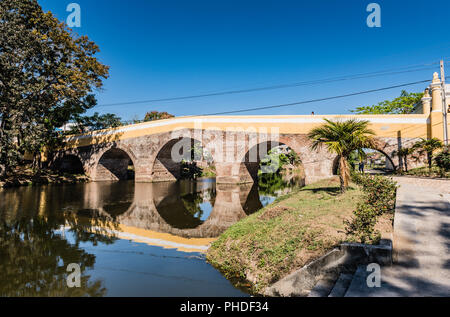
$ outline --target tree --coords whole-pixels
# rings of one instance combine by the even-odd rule
[[[436,138],[427,139],[421,138],[421,140],[415,143],[413,147],[413,148],[417,150],[420,155],[426,153],[427,157],[428,167],[431,171],[432,163],[433,152],[439,149],[443,148],[443,142]]]
[[[326,123],[312,130],[308,135],[308,136],[312,141],[311,149],[315,150],[325,145],[330,153],[338,154],[339,160],[339,166],[340,176],[341,192],[345,192],[348,186],[350,175],[350,170],[348,160],[352,152],[358,151],[360,155],[363,155],[363,148],[372,148],[375,146],[375,142],[373,138],[374,132],[368,128],[369,122],[352,119],[345,121],[332,121],[325,118]]]
[[[398,157],[403,160],[403,163],[405,167],[405,172],[408,172],[408,163],[407,165],[408,160],[408,156],[412,155],[415,151],[416,149],[413,147],[409,148],[402,148],[396,151],[394,151],[393,155]]]
[[[6,174],[11,172],[13,166],[19,163],[25,152],[34,154],[36,160],[40,161],[40,153],[45,148],[50,149],[61,144],[63,137],[55,130],[76,115],[80,115],[96,104],[92,90],[102,88],[102,79],[107,78],[109,68],[99,62],[95,56],[99,51],[99,47],[85,36],[75,36],[65,24],[57,20],[51,12],[44,12],[36,0],[1,0],[0,5],[0,161]]]
[[[145,122],[150,121],[160,120],[165,119],[169,119],[174,117],[175,116],[166,112],[150,111],[152,112],[147,112],[144,119]]]
[[[412,113],[415,107],[421,100],[423,96],[423,93],[409,93],[403,90],[400,95],[400,96],[391,101],[387,100],[381,102],[375,105],[369,106],[361,106],[356,108],[356,110],[351,111],[358,114],[407,114]]]
[[[446,148],[434,157],[434,159],[436,163],[436,165],[440,168],[441,174],[445,174],[445,172],[450,171],[450,153],[448,147],[446,147]]]
[[[86,131],[100,130],[109,128],[113,128],[121,126],[122,124],[121,118],[112,113],[108,113],[101,115],[96,111],[92,116],[76,116],[75,121],[76,125],[72,127],[70,133],[82,133]]]

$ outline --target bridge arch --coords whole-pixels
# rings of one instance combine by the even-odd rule
[[[295,162],[290,163],[299,170],[303,170],[303,161],[302,157],[295,149],[284,142],[270,140],[266,140],[249,146],[248,150],[243,156],[240,162],[239,174],[244,182],[256,182],[258,179],[258,171],[261,167],[261,161],[266,158],[270,151],[276,148],[280,149],[280,153],[286,153],[293,152],[299,160]],[[264,168],[264,172],[271,173],[275,172],[281,168],[277,162],[268,160],[268,164]]]
[[[98,153],[96,163],[93,169],[93,181],[113,181],[134,179],[134,166],[136,166],[136,157],[131,150],[125,147],[121,147],[114,144],[112,147],[106,148]],[[132,169],[128,168],[132,165]]]
[[[391,166],[393,170],[397,170],[399,164],[395,164],[395,162],[393,158],[394,152],[398,149],[399,145],[398,143],[392,144],[386,141],[381,138],[376,138],[375,141],[375,146],[371,149],[379,152],[385,156]]]
[[[83,174],[86,172],[83,163],[82,159],[76,154],[74,153],[64,153],[64,154],[57,156],[52,164],[52,168],[63,173],[78,174]]]
[[[194,137],[186,136],[182,136],[177,138],[172,138],[163,143],[155,152],[154,157],[151,163],[152,169],[152,174],[151,178],[153,182],[170,181],[175,181],[180,179],[185,176],[182,172],[183,167],[190,172],[199,171],[204,168],[213,166],[215,161],[209,148],[204,145],[203,142]]]
[[[380,153],[386,160],[385,168],[393,171],[397,170],[398,166],[394,163],[393,154],[395,152],[395,148],[399,145],[392,145],[385,141],[379,138],[375,138],[375,146],[368,148],[364,148],[364,150],[371,150]],[[332,175],[338,175],[339,165],[339,156],[335,156],[333,160],[332,169]],[[358,166],[356,166],[355,169],[358,170]],[[391,152],[391,155],[387,154]]]

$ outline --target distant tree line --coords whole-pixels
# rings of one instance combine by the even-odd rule
[[[143,120],[136,119],[129,121],[122,120],[122,118],[112,113],[98,114],[100,113],[96,112],[91,116],[74,116],[72,123],[69,128],[65,132],[65,134],[73,134],[105,129],[114,128],[125,125],[158,120],[167,119],[173,118],[174,116],[166,112],[150,111],[152,112],[147,112]]]
[[[413,113],[416,107],[421,101],[424,94],[422,93],[408,93],[407,91],[403,90],[400,95],[400,96],[392,100],[387,100],[377,103],[379,104],[368,106],[360,106],[351,111],[358,114],[408,114]]]

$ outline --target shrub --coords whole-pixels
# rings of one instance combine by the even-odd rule
[[[435,156],[434,159],[436,163],[436,165],[440,168],[441,172],[445,172],[450,170],[450,152],[446,149]]]
[[[375,242],[379,241],[380,233],[374,229],[377,222],[377,213],[375,209],[371,206],[364,203],[360,203],[354,212],[354,216],[351,221],[347,221],[347,234],[350,234],[352,240],[356,240],[362,243],[371,242]]]
[[[391,179],[381,176],[368,176],[355,173],[352,177],[354,182],[362,187],[364,194],[363,202],[358,204],[351,221],[346,221],[347,228],[347,234],[349,234],[352,240],[356,240],[362,243],[370,242],[375,243],[379,240],[380,236],[379,232],[374,229],[377,222],[378,216],[387,213],[393,213],[395,208],[395,204],[397,184]]]

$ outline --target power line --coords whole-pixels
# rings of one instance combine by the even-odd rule
[[[425,80],[403,84],[392,86],[375,89],[363,91],[341,95],[334,96],[321,98],[302,101],[284,104],[275,105],[259,107],[243,109],[221,112],[204,114],[199,116],[209,116],[220,115],[245,112],[278,108],[291,106],[312,103],[317,102],[337,99],[376,92],[397,88],[403,87],[429,82],[429,79]]]
[[[259,87],[246,89],[234,90],[211,93],[193,95],[174,97],[154,99],[147,100],[126,102],[97,105],[97,107],[108,107],[117,106],[138,104],[158,102],[182,100],[217,96],[262,91],[296,87],[329,83],[341,81],[345,81],[368,78],[383,76],[406,73],[416,72],[426,70],[435,69],[429,66],[437,64],[437,62],[435,63],[421,64],[374,72],[351,75],[330,78],[318,80],[299,82],[295,83],[278,85]],[[446,61],[447,64],[450,61]]]
[[[382,91],[414,85],[419,84],[426,83],[430,81],[429,79],[420,81],[413,82],[391,86],[374,89],[346,94],[314,99],[290,103],[274,105],[258,107],[242,109],[235,110],[222,112],[211,113],[196,115],[189,115],[184,117],[209,116],[221,115],[246,112],[262,110],[285,107],[304,104],[312,103],[331,100],[344,98],[359,95]],[[87,126],[89,125],[78,125],[80,127]],[[446,79],[450,79],[450,76],[447,76]]]

